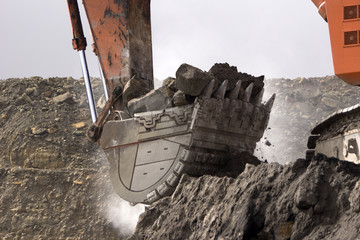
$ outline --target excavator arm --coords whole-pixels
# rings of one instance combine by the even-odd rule
[[[152,55],[151,29],[150,8],[150,0],[121,0],[113,1],[83,0],[83,2],[92,34],[93,42],[92,47],[99,60],[107,88],[107,92],[111,93],[118,87],[123,88],[130,79],[135,76],[147,88],[151,89],[154,87],[153,78]],[[79,51],[86,49],[86,40],[83,33],[79,10],[77,0],[67,0],[73,29],[73,48]],[[113,110],[125,110],[120,97],[113,105]]]
[[[325,21],[327,21],[326,3],[326,1],[324,0],[312,0],[312,1],[318,9],[319,14],[320,14]]]

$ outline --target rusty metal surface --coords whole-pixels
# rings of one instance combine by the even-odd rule
[[[114,104],[122,95],[122,88],[118,87],[116,87],[100,113],[95,123],[90,126],[87,132],[87,136],[90,140],[94,142],[98,141],[101,136],[102,129],[109,114],[109,112],[111,108]]]
[[[84,36],[81,20],[78,6],[77,1],[78,0],[67,0],[70,17],[72,26],[73,34],[72,44],[74,49],[79,51],[81,50],[85,50],[87,45],[86,39]]]
[[[117,0],[111,1],[85,0],[83,1],[93,37],[95,50],[100,62],[108,88],[108,92],[112,92],[115,87],[119,86],[123,87],[130,78],[136,75],[138,79],[142,80],[148,88],[153,88],[152,48],[151,37],[150,6],[150,0]],[[121,104],[119,101],[115,106],[114,110],[121,110]]]
[[[322,16],[325,21],[327,21],[326,3],[326,1],[324,0],[312,0],[312,1],[316,6],[318,9],[319,14]]]

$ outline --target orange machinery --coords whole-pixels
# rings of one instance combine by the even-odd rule
[[[107,92],[111,95],[117,87],[123,88],[126,84],[128,80],[135,76],[146,88],[153,89],[152,45],[151,41],[150,0],[116,0],[112,1],[92,0],[83,0],[83,2],[93,39],[92,47],[99,60],[104,77]],[[73,48],[83,54],[86,47],[86,40],[83,33],[79,10],[77,0],[67,0],[73,31]],[[120,98],[116,98],[111,105],[116,110],[123,110],[124,106]],[[92,94],[89,90],[88,96],[91,103]],[[96,115],[95,111],[91,105],[90,110]],[[88,67],[83,64],[83,69]],[[97,120],[95,116],[93,123]],[[88,74],[84,73],[84,76]]]
[[[360,28],[360,0],[312,0],[319,10],[320,15],[326,20],[328,21],[331,43],[335,74],[346,82],[353,85],[360,85],[360,38],[359,34]]]

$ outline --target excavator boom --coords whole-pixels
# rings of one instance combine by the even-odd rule
[[[113,1],[83,0],[83,2],[92,34],[93,42],[92,47],[99,60],[107,88],[107,92],[112,93],[117,86],[123,88],[130,79],[135,76],[149,89],[153,89],[154,85],[153,80],[152,52],[151,31],[150,6],[150,0],[121,0]],[[73,48],[79,51],[86,49],[86,40],[83,33],[78,7],[77,0],[68,0],[69,9],[73,30]],[[125,110],[120,98],[114,105],[114,109],[119,110]]]

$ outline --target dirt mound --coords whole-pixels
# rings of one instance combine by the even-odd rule
[[[70,78],[55,78],[43,79],[39,77],[34,77],[30,79],[11,79],[0,81],[0,145],[0,239],[119,239],[118,230],[114,229],[106,216],[106,211],[109,207],[110,200],[118,199],[109,182],[107,161],[96,145],[91,143],[86,139],[85,132],[90,123],[86,97],[82,80],[77,80]],[[94,86],[100,85],[100,81],[93,81]]]
[[[284,166],[277,163],[268,164],[264,163],[258,166],[248,165],[244,172],[235,178],[204,176],[195,179],[185,175],[172,196],[163,199],[150,206],[140,218],[135,234],[129,239],[255,239],[290,239],[294,240],[311,239],[355,239],[360,236],[359,228],[360,220],[359,210],[360,184],[360,167],[351,163],[343,162],[333,158],[329,159],[322,155],[318,155],[316,159],[311,161],[300,159],[293,163]]]
[[[0,239],[117,239],[125,237],[124,222],[118,225],[123,233],[120,237],[111,220],[126,219],[135,215],[131,211],[129,216],[118,215],[108,206],[118,207],[122,204],[109,183],[107,161],[98,146],[89,142],[85,136],[86,129],[91,124],[83,82],[70,78],[48,78],[33,77],[29,79],[10,79],[0,81],[0,190]],[[358,166],[319,156],[315,161],[300,160],[284,166],[276,163],[244,166],[228,165],[229,170],[236,169],[240,175],[232,178],[204,176],[199,178],[183,177],[179,186],[173,195],[150,206],[141,218],[136,232],[131,239],[319,239],[356,239],[360,223],[359,214],[359,171]],[[358,88],[348,86],[335,77],[290,80],[286,79],[267,80],[265,84],[269,95],[276,91],[277,96],[270,121],[270,129],[265,133],[264,146],[258,150],[260,156],[271,161],[293,161],[304,154],[308,135],[315,122],[341,108],[355,104],[360,93]],[[236,69],[226,65],[216,65],[209,71],[220,79],[227,78],[234,81],[242,75]],[[97,100],[101,94],[101,81],[93,80]],[[252,162],[258,164],[257,159],[252,156],[242,156]],[[104,103],[102,99],[98,101],[98,107]],[[256,80],[261,84],[262,76]],[[105,217],[107,211],[112,217]],[[228,75],[222,73],[227,68]]]

